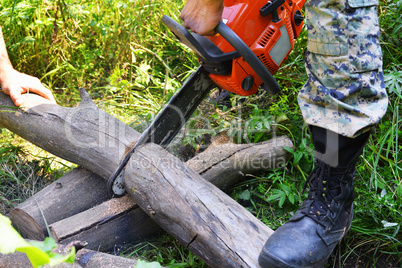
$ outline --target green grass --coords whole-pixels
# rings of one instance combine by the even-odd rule
[[[16,206],[46,186],[47,184],[60,177],[69,169],[71,165],[51,155],[24,141],[12,133],[4,129],[1,129],[0,152],[0,213],[5,214],[9,212],[11,208]]]
[[[85,88],[100,108],[139,130],[148,124],[172,94],[198,65],[195,55],[177,41],[161,22],[161,17],[165,14],[180,22],[179,16],[183,1],[123,0],[119,1],[87,0],[0,0],[0,21],[14,67],[20,71],[36,76],[53,91],[59,104],[68,107],[76,105],[79,101],[78,87]],[[297,103],[297,94],[306,79],[303,58],[307,36],[304,30],[296,43],[296,47],[286,62],[275,76],[282,88],[282,93],[274,97],[264,94],[247,98],[234,96],[230,99],[234,108],[214,107],[205,101],[186,127],[189,132],[178,140],[200,147],[205,134],[214,135],[225,133],[238,142],[256,142],[268,139],[274,135],[287,135],[295,142],[295,150],[289,150],[292,156],[283,168],[272,170],[250,177],[232,189],[230,195],[274,230],[287,221],[307,195],[300,192],[312,166],[311,141]],[[366,147],[357,167],[356,182],[355,216],[351,232],[333,254],[329,265],[335,267],[346,267],[349,260],[361,259],[364,267],[381,267],[383,260],[401,260],[402,188],[402,111],[401,107],[402,93],[402,18],[402,0],[381,1],[379,8],[384,58],[385,81],[390,97],[389,109]],[[0,200],[0,213],[4,213],[71,169],[72,165],[52,156],[44,154],[6,130],[2,130],[0,137]],[[157,261],[167,267],[206,267],[202,262],[172,237],[164,235],[156,240],[136,245],[122,251],[125,256],[142,258],[152,261]]]

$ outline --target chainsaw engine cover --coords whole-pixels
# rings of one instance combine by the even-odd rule
[[[306,0],[292,1],[277,0],[268,2],[265,0],[247,0],[249,1],[224,0],[223,22],[227,25],[238,35],[260,60],[272,74],[276,73],[280,66],[294,47],[295,39],[300,34],[303,24],[300,20],[300,10]],[[224,75],[211,72],[210,77],[214,82],[218,86],[222,89],[241,95],[246,96],[256,93],[262,82],[250,66],[241,56],[232,60],[232,64],[231,73]],[[224,54],[234,52],[233,47],[221,36],[217,35],[212,37],[207,37],[210,41],[216,45]]]

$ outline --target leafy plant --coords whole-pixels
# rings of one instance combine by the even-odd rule
[[[242,126],[234,127],[232,129],[229,133],[229,136],[236,137],[239,143],[255,143],[260,141],[265,140],[269,137],[269,134],[272,130],[272,125],[274,122],[272,115],[265,111],[255,104],[247,104],[252,107],[252,113],[250,113],[248,119],[243,122],[241,120]]]
[[[132,246],[128,248],[123,252],[123,256],[132,257],[143,258],[148,260],[148,261],[160,263],[164,267],[174,268],[185,267],[205,267],[205,264],[192,253],[184,246],[178,243],[178,241],[172,237],[166,234],[162,234],[162,235],[151,240],[147,242],[143,242]]]
[[[397,65],[393,65],[391,69],[386,70],[385,73],[384,78],[385,86],[390,94],[396,94],[399,99],[402,99],[402,66]]]
[[[162,266],[157,262],[147,262],[142,260],[138,260],[137,264],[136,264],[135,268],[159,268]]]
[[[11,225],[11,221],[6,217],[0,214],[0,254],[7,254],[12,253],[16,251],[21,252],[26,254],[34,268],[38,267],[45,264],[49,264],[51,266],[65,262],[73,263],[75,259],[75,250],[73,247],[70,253],[65,256],[51,252],[56,247],[56,243],[53,238],[47,237],[43,243],[39,242],[33,241],[29,243],[25,241]]]

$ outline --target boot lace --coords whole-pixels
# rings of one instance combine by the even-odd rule
[[[316,161],[315,166],[313,170],[309,176],[303,187],[303,194],[308,185],[310,185],[310,189],[308,197],[308,205],[306,209],[301,212],[316,222],[322,225],[321,222],[328,213],[333,213],[331,205],[333,199],[339,205],[338,197],[341,193],[341,187],[340,187],[343,176],[347,173],[347,169],[343,168],[333,168],[324,162],[320,161]]]

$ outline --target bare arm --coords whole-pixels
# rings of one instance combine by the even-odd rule
[[[8,56],[6,47],[1,28],[0,26],[0,85],[2,91],[10,96],[16,106],[20,106],[23,101],[21,94],[28,92],[35,93],[49,100],[54,103],[56,103],[51,91],[43,86],[39,79],[29,75],[21,73],[15,70],[12,65],[10,61]]]
[[[2,70],[10,66],[11,66],[12,69],[12,65],[8,57],[8,56],[5,43],[3,36],[1,26],[0,28],[0,70]],[[1,72],[0,74],[1,76]]]
[[[187,1],[181,13],[181,18],[184,22],[184,26],[189,29],[201,35],[212,35],[216,34],[214,30],[217,25],[222,18],[222,14],[224,5],[223,0],[187,0]]]

